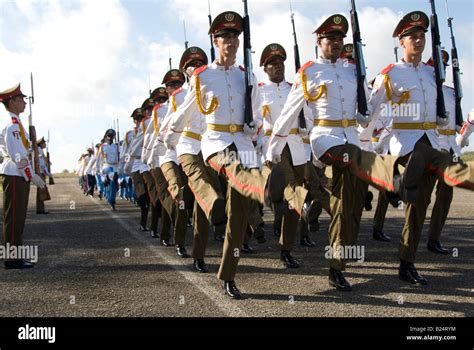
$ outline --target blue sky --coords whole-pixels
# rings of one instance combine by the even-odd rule
[[[21,81],[24,90],[29,92],[29,71],[34,72],[36,100],[34,107],[34,119],[39,136],[51,132],[50,149],[54,172],[76,168],[76,161],[79,155],[92,141],[97,142],[107,128],[113,125],[112,119],[119,118],[121,132],[131,127],[130,112],[145,100],[150,84],[152,89],[158,86],[167,70],[169,51],[175,67],[184,49],[183,19],[186,23],[188,44],[200,46],[209,54],[208,19],[208,0],[178,0],[172,1],[144,0],[138,1],[98,0],[0,0],[0,88],[5,88],[16,81]],[[414,10],[421,10],[430,15],[429,1],[357,0],[363,40],[366,45],[364,53],[369,77],[373,76],[388,64],[394,62],[393,48],[395,44],[391,34],[400,16]],[[278,42],[286,47],[288,54],[286,76],[291,82],[294,74],[291,25],[288,0],[249,0],[255,73],[262,80],[264,76],[258,64],[262,49],[271,42]],[[465,115],[473,106],[474,92],[472,88],[474,53],[473,39],[474,29],[474,4],[468,0],[449,0],[450,14],[453,18],[461,64],[464,93],[463,108]],[[320,22],[331,14],[340,13],[349,16],[350,0],[317,1],[293,0],[292,4],[294,13],[302,63],[313,58],[315,37],[311,34]],[[211,10],[213,17],[225,10],[243,11],[242,0],[211,0]],[[445,0],[436,0],[443,44],[449,51],[451,47],[446,20]],[[448,70],[447,84],[452,84],[451,74]],[[425,60],[431,55],[427,44]],[[474,150],[474,139],[470,148]]]

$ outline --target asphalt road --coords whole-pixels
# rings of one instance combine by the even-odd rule
[[[320,233],[312,236],[318,247],[306,248],[296,244],[293,255],[303,263],[301,268],[293,270],[285,269],[279,261],[279,252],[272,231],[272,213],[265,212],[267,243],[260,245],[253,241],[254,253],[244,255],[240,262],[236,281],[239,288],[246,296],[246,300],[234,301],[225,296],[216,277],[221,255],[221,244],[210,238],[207,258],[210,274],[198,274],[191,269],[192,259],[182,259],[176,256],[174,248],[164,248],[147,233],[138,232],[139,209],[131,203],[118,199],[117,212],[112,212],[104,201],[83,196],[75,179],[60,179],[50,189],[53,199],[45,205],[52,212],[48,215],[36,215],[35,210],[35,191],[31,191],[30,204],[24,237],[26,244],[39,246],[39,262],[33,270],[6,270],[0,267],[0,317],[71,316],[145,316],[149,317],[172,316],[307,316],[318,317],[339,316],[350,317],[385,316],[411,317],[416,316],[474,316],[474,193],[456,189],[452,209],[442,236],[445,246],[457,249],[457,256],[440,256],[427,251],[425,230],[418,250],[417,268],[429,281],[429,286],[414,286],[398,280],[398,243],[403,223],[404,212],[390,207],[385,232],[393,237],[389,244],[371,240],[371,219],[374,211],[364,213],[359,242],[365,247],[366,261],[350,263],[345,277],[354,285],[351,293],[341,293],[328,286],[327,276],[328,268],[324,255],[327,238],[328,217],[324,214]],[[189,228],[187,238],[187,248],[191,251],[192,233]]]

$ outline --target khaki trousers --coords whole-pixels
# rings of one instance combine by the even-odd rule
[[[11,247],[12,245],[19,246],[23,244],[23,235],[26,219],[30,187],[30,182],[27,182],[23,177],[3,175],[3,214],[4,218],[3,231],[3,238],[4,244],[9,243]]]

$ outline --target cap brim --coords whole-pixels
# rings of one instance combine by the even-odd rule
[[[229,28],[225,28],[227,29],[222,29],[214,33],[214,37],[218,37],[223,35],[226,34],[230,33],[234,33],[238,35],[240,35],[242,32],[240,30]]]
[[[428,30],[425,28],[420,26],[416,26],[414,27],[409,29],[403,33],[402,32],[399,36],[399,39],[403,38],[403,37],[411,34],[417,31],[422,30],[425,34]]]

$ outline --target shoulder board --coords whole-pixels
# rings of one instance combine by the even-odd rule
[[[13,116],[11,119],[13,124],[19,124],[19,122],[17,118],[13,118]]]
[[[387,66],[387,67],[382,70],[380,74],[384,75],[391,71],[392,69],[395,65],[396,64],[391,64]]]
[[[154,112],[163,106],[162,105],[162,104],[156,104],[153,109],[153,113]]]
[[[260,82],[259,84],[258,82],[258,87],[266,86],[265,85],[265,83],[264,82]]]
[[[311,61],[311,60],[307,62],[298,70],[298,73],[300,73],[305,70],[312,65],[313,65],[314,61]]]
[[[246,71],[244,67],[240,65],[239,64],[239,68],[240,70],[245,72]]]
[[[183,89],[181,86],[179,89],[175,90],[172,94],[172,96],[174,96],[183,91]]]
[[[209,66],[206,65],[202,66],[198,68],[193,72],[193,76],[197,76],[198,75],[207,69],[208,67]]]

